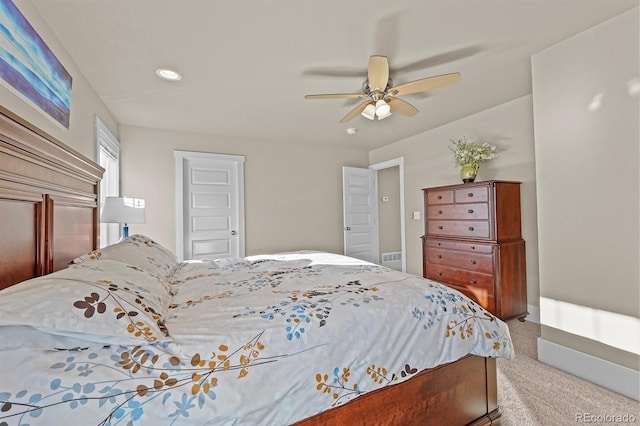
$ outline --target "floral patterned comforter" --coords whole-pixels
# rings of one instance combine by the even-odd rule
[[[136,287],[142,272],[131,266],[118,269],[111,260],[78,265],[68,273],[82,274],[79,290],[61,310],[82,314],[87,320],[102,316],[128,322],[129,332],[105,337],[103,328],[53,335],[50,329],[28,321],[3,324],[3,307],[0,303],[0,385],[0,425],[286,425],[344,403],[374,389],[403,382],[421,370],[454,361],[468,354],[512,359],[514,353],[507,326],[460,293],[432,281],[338,255],[313,251],[235,259],[178,263],[156,291],[170,294],[163,305],[164,296]],[[137,325],[139,318],[148,313],[158,327]],[[109,275],[112,267],[129,276],[115,280]],[[60,278],[51,286],[59,285],[61,294],[67,282]],[[133,300],[118,299],[127,291],[133,291]],[[130,340],[145,335],[144,329],[154,339]],[[110,307],[110,300],[117,301],[119,306]],[[27,341],[39,338],[37,346]]]

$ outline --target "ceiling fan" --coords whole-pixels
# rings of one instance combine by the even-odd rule
[[[414,116],[419,110],[412,105],[396,96],[399,96],[422,92],[445,86],[460,81],[461,73],[453,73],[434,76],[394,86],[389,74],[388,60],[386,56],[372,55],[369,60],[368,66],[367,79],[362,86],[362,93],[323,94],[305,95],[305,99],[327,99],[354,98],[367,99],[343,117],[339,122],[343,123],[351,120],[359,114],[371,120],[377,119],[381,120],[390,116],[393,112],[407,116]]]

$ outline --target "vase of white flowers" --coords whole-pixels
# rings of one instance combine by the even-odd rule
[[[471,163],[469,164],[465,164],[461,166],[460,172],[460,176],[463,182],[466,183],[474,182],[476,178],[479,167],[478,163]]]
[[[464,136],[456,141],[451,140],[451,144],[450,149],[453,153],[453,160],[455,165],[461,167],[460,175],[464,183],[473,182],[478,174],[479,163],[489,160],[496,157],[495,151],[496,147],[486,142],[468,142]]]

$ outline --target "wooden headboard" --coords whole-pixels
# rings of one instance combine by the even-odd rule
[[[43,132],[0,107],[0,289],[7,287],[24,280],[56,271],[67,266],[72,259],[97,247],[99,236],[99,220],[98,199],[99,183],[104,170],[100,166]]]

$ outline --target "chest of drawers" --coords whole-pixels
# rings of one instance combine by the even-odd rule
[[[425,206],[425,234],[423,238],[423,275],[427,278],[446,284],[474,299],[482,306],[501,319],[517,317],[523,320],[526,315],[526,272],[525,243],[521,236],[520,182],[496,181],[479,182],[423,189]]]

